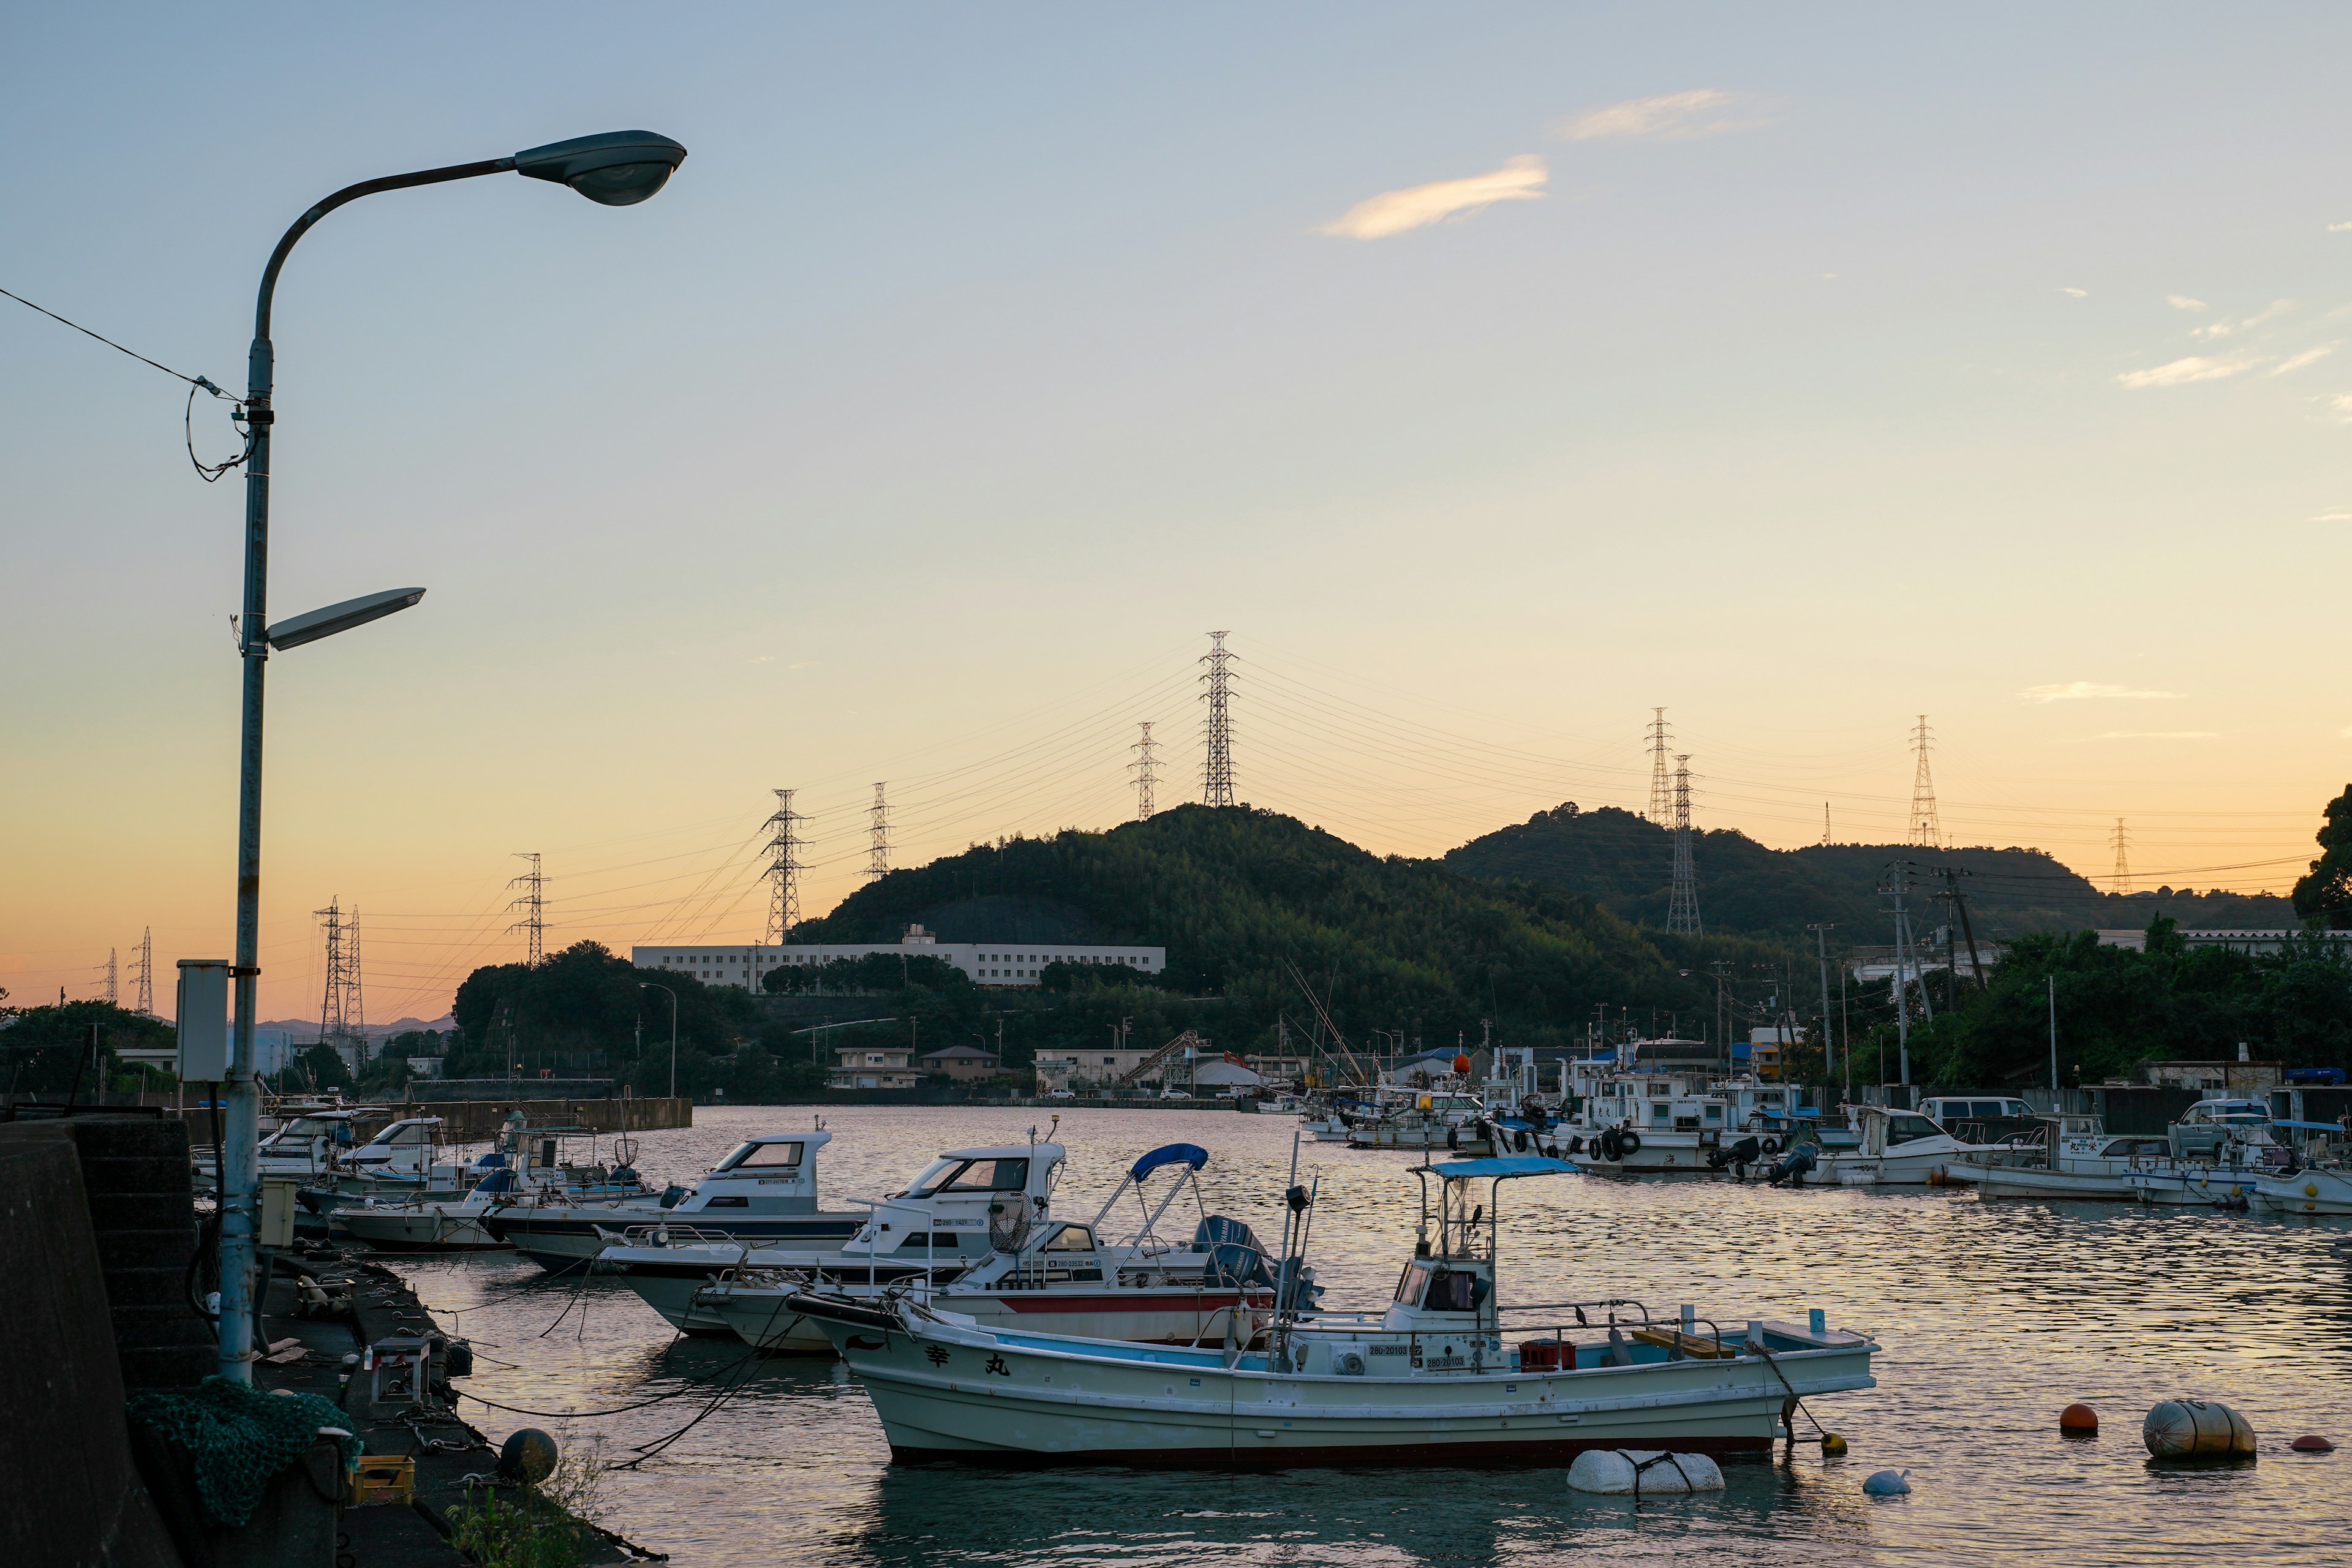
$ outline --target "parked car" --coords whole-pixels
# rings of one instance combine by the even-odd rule
[[[1057,1088],[1047,1091],[1043,1097],[1055,1100],[1075,1100],[1076,1096],[1074,1091],[1066,1088]]]
[[[1165,1100],[1190,1100],[1193,1098],[1190,1092],[1184,1089],[1171,1087],[1163,1089],[1159,1098]]]

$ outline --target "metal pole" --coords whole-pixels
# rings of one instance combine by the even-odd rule
[[[250,1384],[257,1309],[255,1289],[259,1100],[254,1068],[254,1036],[257,998],[260,824],[267,616],[267,589],[274,358],[270,324],[276,281],[291,249],[307,230],[334,208],[365,195],[512,170],[516,162],[509,158],[392,176],[345,187],[309,209],[282,236],[265,268],[259,287],[244,410],[248,434],[245,471],[247,508],[243,609],[237,627],[243,662],[234,1013],[231,1059],[221,1092],[226,1117],[220,1157],[220,1261],[219,1373]]]
[[[1825,924],[1815,924],[1811,927],[1817,934],[1817,948],[1820,958],[1820,975],[1822,1030],[1824,1049],[1824,1078],[1828,1077],[1831,1066],[1830,1049],[1831,1025],[1826,982],[1826,931],[1829,926]]]
[[[1906,970],[1908,962],[1907,928],[1899,884],[1895,898],[1896,944],[1895,984],[1898,1028],[1898,1044],[1901,1083],[1907,1086],[1909,1082],[1907,1047],[1907,984]]]
[[[2048,977],[2048,994],[2051,1082],[2053,1094],[2053,1112],[2063,1111],[2063,1107],[2057,1103],[2054,1098],[2060,1090],[2060,1077],[2058,1062],[2057,1036],[2054,1000],[2054,971]]]

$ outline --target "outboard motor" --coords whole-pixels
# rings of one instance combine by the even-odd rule
[[[1802,1177],[1815,1169],[1817,1151],[1812,1144],[1800,1142],[1771,1165],[1768,1173],[1768,1180],[1771,1185],[1801,1184]]]
[[[1730,1166],[1744,1180],[1747,1167],[1761,1163],[1762,1152],[1759,1141],[1752,1135],[1741,1139],[1729,1146],[1713,1151],[1707,1156],[1708,1168],[1719,1171]]]

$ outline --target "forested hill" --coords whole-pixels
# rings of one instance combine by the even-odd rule
[[[2290,927],[2299,923],[2286,897],[2166,889],[2120,897],[2105,893],[2040,849],[1977,847],[1931,851],[1902,845],[1832,845],[1774,851],[1735,831],[1720,830],[1696,835],[1694,849],[1702,921],[1706,932],[1801,940],[1808,922],[1835,922],[1833,942],[1846,944],[1892,942],[1890,901],[1877,893],[1891,861],[1906,858],[1920,868],[1956,866],[1977,933],[1982,937],[2088,928],[2144,930],[2159,912],[2186,927]],[[1582,897],[1633,923],[1654,928],[1665,924],[1671,870],[1671,834],[1640,816],[1614,807],[1583,812],[1568,804],[1451,850],[1443,862],[1457,873],[1497,882],[1523,882]],[[1947,919],[1921,887],[1919,927]]]
[[[1102,833],[1066,831],[1050,838],[1018,838],[886,876],[852,895],[824,919],[796,927],[796,942],[892,942],[913,921],[950,939],[1136,941],[1167,947],[1169,988],[1223,995],[1230,1011],[1220,1045],[1257,1050],[1271,1046],[1277,1012],[1305,1017],[1306,1001],[1285,965],[1292,962],[1328,1000],[1341,1027],[1361,1043],[1374,1028],[1400,1030],[1433,1047],[1478,1038],[1480,1019],[1494,1019],[1498,1038],[1525,1046],[1578,1039],[1597,1004],[1708,1014],[1714,1000],[1655,940],[1583,898],[1534,888],[1496,886],[1456,874],[1435,862],[1378,857],[1297,820],[1261,810],[1185,805]]]

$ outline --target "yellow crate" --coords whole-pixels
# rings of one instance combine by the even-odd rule
[[[359,1507],[414,1500],[415,1458],[407,1456],[362,1456],[353,1480],[354,1496],[351,1506]]]

